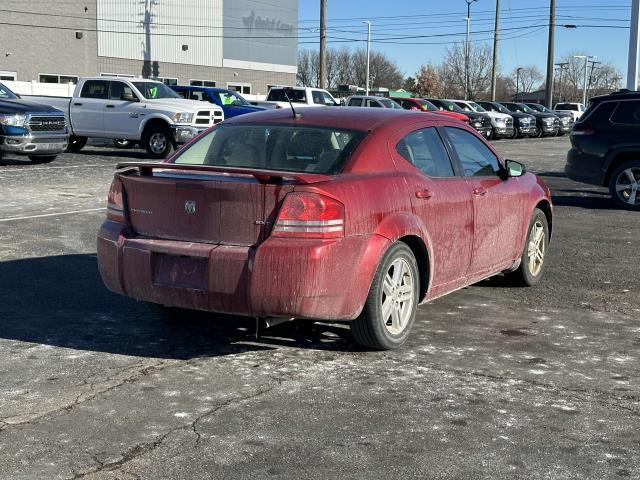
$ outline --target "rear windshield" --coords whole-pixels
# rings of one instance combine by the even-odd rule
[[[295,89],[288,90],[285,96],[285,89],[273,89],[269,91],[269,93],[266,101],[288,102],[287,94],[292,103],[306,103],[306,97],[305,90]]]
[[[556,111],[557,110],[564,110],[579,111],[578,106],[577,104],[567,103],[560,103],[555,106]]]
[[[332,174],[339,173],[345,162],[366,134],[362,132],[320,127],[298,127],[279,125],[222,125],[202,137],[176,158],[175,163],[182,164],[209,165],[301,172]]]

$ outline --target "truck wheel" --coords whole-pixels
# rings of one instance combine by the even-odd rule
[[[613,202],[620,208],[635,211],[640,211],[640,160],[632,160],[619,165],[611,174],[609,182],[609,189]]]
[[[356,342],[365,347],[378,350],[389,350],[400,346],[405,342],[415,321],[416,312],[419,301],[419,272],[416,260],[412,252],[407,245],[400,241],[391,246],[383,258],[374,277],[362,312],[359,317],[351,323],[351,332]]]
[[[536,125],[534,128],[534,133],[531,135],[536,138],[540,138],[543,137],[543,132],[541,128]]]
[[[30,155],[28,158],[35,164],[39,164],[50,163],[58,157],[55,155],[40,155],[38,156],[34,155]]]
[[[86,137],[74,136],[70,136],[68,143],[67,149],[66,150],[67,152],[76,153],[86,146],[88,138]]]
[[[169,156],[173,149],[173,137],[170,129],[166,126],[162,125],[152,126],[145,131],[142,142],[149,156],[155,159],[163,159]]]

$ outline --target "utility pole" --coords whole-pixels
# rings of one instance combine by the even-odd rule
[[[588,89],[587,79],[589,59],[595,59],[596,57],[597,56],[585,55],[574,55],[573,58],[585,59],[584,74],[584,78],[583,101],[583,105],[587,106],[586,105],[587,97],[587,87]]]
[[[563,85],[563,73],[564,69],[570,65],[569,62],[563,62],[559,63],[554,64],[559,67],[559,74],[560,76],[559,81],[559,85],[558,96],[560,101],[564,101],[563,90],[562,91]],[[550,105],[549,108],[551,108]]]
[[[640,27],[640,0],[633,0],[632,5],[631,19],[630,28],[631,26],[629,45],[628,67],[627,78],[627,89],[633,91],[637,91],[638,81],[638,54],[640,43],[640,37],[639,33]]]
[[[325,89],[325,78],[326,46],[326,0],[320,0],[320,33],[319,72],[319,88]]]
[[[364,21],[363,23],[367,24],[367,50],[366,57],[367,55],[366,62],[366,95],[369,96],[370,86],[370,50],[371,28],[371,21]]]
[[[592,61],[591,64],[591,69],[589,74],[587,90],[587,97],[588,97],[592,82],[593,74],[595,67],[595,65],[603,63],[601,62]],[[600,68],[599,66],[598,69]]]
[[[495,19],[494,34],[493,57],[492,68],[491,91],[491,101],[496,101],[496,92],[497,70],[498,56],[499,24],[499,20],[500,0],[496,0],[496,8]]]
[[[550,0],[549,29],[549,31],[547,65],[546,80],[545,104],[548,108],[552,108],[553,96],[553,81],[554,59],[554,45],[555,23],[555,0]]]
[[[469,42],[470,34],[470,20],[471,22],[470,14],[470,10],[471,4],[479,0],[465,0],[467,4],[466,30],[465,55],[465,100],[469,100],[469,64],[470,46]]]
[[[515,101],[518,102],[519,86],[519,79],[520,71],[523,70],[523,67],[518,67],[516,70],[516,96]]]

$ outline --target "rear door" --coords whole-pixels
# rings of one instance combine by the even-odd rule
[[[502,179],[502,167],[498,158],[490,148],[474,134],[462,129],[448,126],[443,129],[453,152],[457,158],[463,174],[471,190],[473,201],[474,231],[473,248],[469,272],[470,277],[493,271],[518,256],[523,222],[529,220],[524,218],[524,205],[525,195],[520,186],[518,178]]]
[[[92,136],[103,137],[105,129],[104,118],[105,105],[107,101],[109,82],[106,80],[86,80],[78,98],[72,98],[70,107],[71,123],[75,135],[82,136]]]
[[[431,240],[433,268],[432,293],[438,294],[455,288],[464,283],[470,262],[473,238],[473,205],[469,186],[453,165],[437,128],[416,126],[401,133],[390,146],[399,170],[408,171],[407,182],[408,191],[415,214],[423,221]]]

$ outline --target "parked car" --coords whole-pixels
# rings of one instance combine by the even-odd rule
[[[4,84],[0,83],[0,158],[7,152],[27,156],[33,163],[47,163],[52,161],[67,148],[68,135],[65,117],[63,112],[50,106],[23,100],[19,95],[15,94]]]
[[[532,136],[535,132],[536,119],[534,115],[518,112],[512,112],[498,102],[482,101],[478,101],[477,103],[489,112],[497,112],[512,115],[514,127],[513,138]]]
[[[289,98],[296,108],[307,107],[338,106],[340,105],[329,92],[323,89],[306,87],[295,87],[275,86],[269,89],[266,101],[255,102],[259,106],[273,109],[286,108],[290,108]]]
[[[397,109],[402,109],[402,107],[396,102],[390,98],[377,96],[353,95],[355,96],[349,96],[345,101],[345,106],[360,107],[386,108]]]
[[[191,100],[205,101],[217,105],[223,110],[225,120],[236,116],[265,110],[267,108],[252,105],[242,96],[234,91],[226,89],[213,87],[185,86],[171,86],[171,88],[183,98]]]
[[[442,115],[469,123],[469,117],[464,114],[440,109],[430,102],[422,98],[410,98],[390,97],[403,108],[407,110],[414,110],[427,112],[440,114]]]
[[[514,135],[514,131],[513,118],[510,114],[493,111],[487,111],[482,106],[475,102],[462,100],[451,100],[466,112],[471,111],[478,113],[486,113],[491,118],[492,130],[490,138],[512,138]]]
[[[568,177],[574,180],[593,185],[608,187],[612,199],[618,207],[630,210],[640,211],[640,92],[625,92],[592,98],[588,109],[575,125],[570,137],[572,147],[568,153],[565,171]]]
[[[585,110],[585,106],[581,103],[561,102],[556,104],[553,109],[556,112],[562,112],[571,114],[574,122],[578,121]]]
[[[308,109],[298,117],[283,109],[235,117],[212,129],[178,152],[171,160],[159,163],[132,162],[119,165],[108,195],[107,218],[99,230],[97,242],[98,265],[103,281],[110,290],[154,304],[263,318],[350,321],[354,339],[368,348],[391,349],[404,343],[413,325],[418,305],[504,271],[520,285],[533,285],[542,278],[552,226],[552,209],[549,191],[544,182],[515,161],[504,160],[472,128],[456,120],[386,108],[338,109]]]
[[[556,115],[559,119],[559,124],[558,135],[562,135],[570,133],[573,127],[574,123],[573,117],[570,113],[564,112],[559,112],[553,111],[543,105],[535,103],[526,103],[525,105],[539,112],[544,113]]]
[[[67,117],[72,135],[69,140],[68,151],[78,152],[86,145],[88,137],[129,140],[141,143],[151,158],[166,158],[177,145],[185,143],[206,129],[224,120],[223,110],[215,105],[205,105],[201,102],[183,99],[178,94],[162,83],[153,80],[103,77],[80,78],[77,84],[72,98],[64,97],[29,97],[52,105],[62,110]]]
[[[536,118],[536,123],[533,135],[531,135],[537,137],[550,136],[554,136],[558,134],[560,122],[557,115],[540,112],[521,103],[507,102],[501,102],[501,104],[507,108],[510,112],[524,113],[532,115]]]
[[[429,98],[425,99],[444,111],[453,112],[466,115],[469,119],[469,124],[486,138],[490,138],[492,134],[492,126],[490,117],[486,113],[482,113],[466,111],[461,108],[453,102],[448,100]]]

